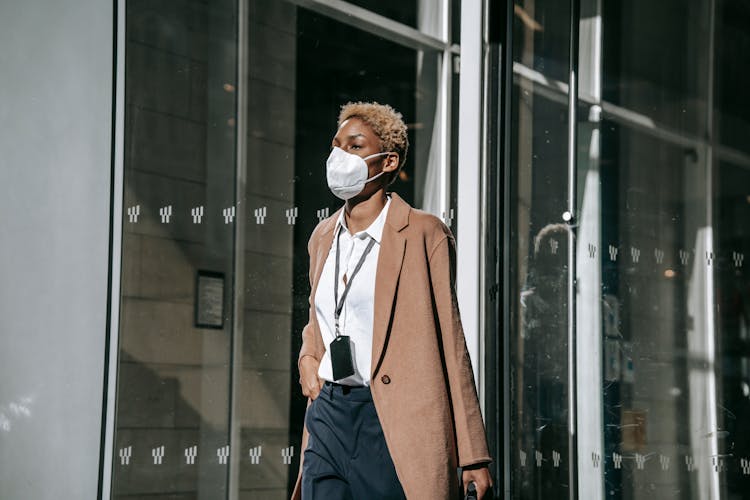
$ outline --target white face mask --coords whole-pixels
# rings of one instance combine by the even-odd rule
[[[368,172],[366,160],[373,157],[390,153],[388,152],[377,153],[363,158],[355,154],[348,153],[338,147],[334,147],[326,162],[327,172],[327,180],[330,190],[338,197],[343,200],[347,200],[362,192],[366,183],[371,181],[383,174],[383,171],[370,178],[367,178]]]

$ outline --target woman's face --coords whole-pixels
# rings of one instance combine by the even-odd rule
[[[355,154],[363,158],[382,151],[382,143],[378,136],[372,131],[371,127],[358,118],[354,117],[343,122],[334,137],[331,146],[336,146],[348,153]],[[389,172],[396,170],[398,166],[398,153],[373,157],[366,161],[368,169],[368,178],[378,174],[381,170],[387,172],[371,182],[367,183],[358,197],[366,197],[386,185]]]
[[[364,157],[381,151],[381,142],[368,125],[358,118],[350,118],[342,123],[332,141],[332,147],[336,146],[349,153],[355,154]]]

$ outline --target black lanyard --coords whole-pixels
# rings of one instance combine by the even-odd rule
[[[352,282],[355,276],[360,269],[367,255],[376,241],[370,236],[370,241],[358,262],[352,274],[348,279],[340,301],[338,299],[339,269],[339,249],[340,229],[344,226],[339,226],[339,230],[336,237],[336,258],[335,275],[334,296],[336,308],[335,309],[335,333],[338,338],[339,334],[339,317],[342,310],[344,301],[349,291]]]

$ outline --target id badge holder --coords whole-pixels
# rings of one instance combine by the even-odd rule
[[[339,335],[330,343],[330,348],[333,376],[334,380],[339,380],[355,374],[353,355],[351,345],[350,337],[345,335]]]

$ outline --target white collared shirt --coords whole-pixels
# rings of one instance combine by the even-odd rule
[[[334,230],[334,238],[320,277],[314,300],[317,317],[326,351],[319,365],[318,375],[323,379],[349,385],[370,385],[370,379],[373,330],[374,290],[377,265],[383,228],[391,201],[391,196],[387,195],[388,200],[378,216],[367,228],[352,235],[347,228],[344,213],[345,209],[341,211]],[[371,238],[376,241],[353,280],[343,305],[339,321],[340,335],[349,335],[355,359],[355,374],[340,380],[334,380],[330,355],[330,344],[335,338],[335,328],[334,279],[336,260],[336,236],[343,226],[339,239],[340,251],[339,288],[339,301],[346,285],[342,276],[350,277]]]

